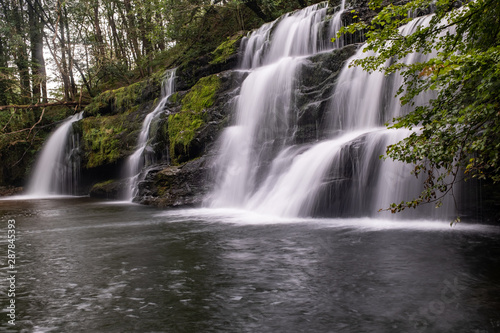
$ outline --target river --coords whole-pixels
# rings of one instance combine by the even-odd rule
[[[42,200],[17,200],[0,201],[1,231],[1,264],[3,276],[7,276],[7,220],[16,220],[16,326],[8,324],[7,310],[9,282],[4,277],[0,283],[2,307],[1,332],[365,332],[463,332],[480,333],[500,331],[500,227],[463,223],[450,227],[449,222],[429,221],[393,221],[370,219],[280,219],[239,211],[209,209],[163,210],[127,203],[97,201],[89,198],[59,198]]]

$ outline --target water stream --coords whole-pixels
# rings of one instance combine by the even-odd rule
[[[153,165],[157,162],[154,150],[150,145],[151,140],[155,137],[156,133],[152,131],[152,126],[158,121],[159,117],[165,110],[165,106],[169,98],[175,91],[175,77],[176,69],[172,69],[167,71],[164,79],[162,83],[162,88],[160,100],[154,109],[145,117],[137,142],[137,148],[133,154],[127,159],[126,168],[126,174],[129,179],[128,189],[126,195],[127,200],[132,201],[136,195],[138,190],[137,187],[141,179],[143,168]]]
[[[59,126],[50,136],[43,146],[35,164],[33,172],[25,194],[31,197],[46,197],[44,196],[67,194],[72,195],[77,194],[80,169],[80,158],[78,150],[80,145],[79,141],[79,137],[73,130],[73,123],[81,120],[83,116],[83,111],[70,117]]]
[[[411,132],[384,129],[383,124],[408,111],[400,106],[399,100],[394,97],[402,82],[399,75],[385,76],[380,71],[370,74],[357,67],[350,68],[349,63],[354,59],[367,56],[362,47],[345,65],[338,79],[329,110],[330,123],[326,125],[332,135],[330,139],[298,146],[295,139],[298,127],[299,110],[296,103],[297,85],[302,79],[300,69],[306,65],[309,57],[342,45],[340,40],[327,46],[321,24],[325,11],[324,5],[317,5],[291,14],[263,26],[249,37],[241,64],[249,73],[242,85],[236,106],[234,123],[224,131],[219,142],[219,154],[214,163],[216,171],[216,187],[207,200],[209,207],[232,207],[284,216],[375,216],[380,209],[388,207],[393,202],[416,197],[422,189],[421,181],[410,174],[411,167],[401,163],[380,160],[379,156],[385,154],[385,146],[398,142]],[[441,219],[453,216],[454,206],[448,197],[440,210],[428,207],[416,212],[404,212],[407,217],[427,216]],[[429,23],[430,15],[415,20],[402,29],[402,34],[408,34]],[[339,12],[331,18],[328,41],[340,27]],[[403,60],[409,63],[422,60],[424,56],[415,54]],[[426,94],[415,101],[417,105],[427,103],[432,96]]]

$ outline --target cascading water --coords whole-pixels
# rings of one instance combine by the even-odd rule
[[[330,47],[321,47],[326,44],[321,39],[325,9],[324,5],[316,5],[286,16],[262,27],[249,37],[241,65],[250,72],[242,85],[237,104],[235,124],[224,131],[219,142],[220,152],[214,162],[216,188],[206,200],[211,207],[234,207],[283,216],[372,216],[381,208],[387,208],[390,203],[415,197],[422,189],[421,182],[410,175],[411,166],[391,161],[380,161],[379,156],[385,153],[385,146],[397,142],[408,135],[408,131],[387,130],[383,127],[384,123],[405,112],[394,96],[402,81],[397,75],[386,77],[380,72],[369,74],[358,68],[349,68],[347,62],[338,80],[330,110],[330,125],[331,139],[307,145],[297,145],[294,139],[297,132],[296,82],[301,80],[301,69],[307,62],[308,56],[343,45],[330,43]],[[336,34],[334,27],[340,28],[340,13],[331,18],[328,40]],[[418,26],[427,24],[429,18],[425,17],[412,22],[405,28],[410,32]],[[447,217],[452,209],[440,209],[441,217]],[[360,48],[353,58],[366,56]],[[418,55],[409,55],[405,61],[413,62]],[[430,96],[425,96],[416,103],[425,103]]]
[[[83,111],[70,117],[54,131],[44,145],[34,167],[34,171],[27,187],[26,195],[36,197],[42,197],[51,195],[72,194],[76,194],[80,174],[79,137],[73,130],[73,123],[81,120],[83,116]]]
[[[143,168],[152,165],[156,162],[156,158],[155,153],[150,145],[150,142],[153,136],[150,136],[151,128],[158,120],[160,115],[164,112],[165,106],[169,97],[175,92],[175,77],[176,69],[173,69],[166,72],[162,85],[161,100],[153,110],[145,117],[137,143],[137,148],[133,154],[128,159],[126,165],[126,173],[129,178],[130,176],[128,190],[125,197],[130,201],[135,197]]]

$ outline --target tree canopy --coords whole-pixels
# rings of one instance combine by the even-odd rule
[[[413,106],[412,111],[388,124],[389,128],[407,128],[415,130],[410,136],[398,143],[387,147],[386,157],[416,165],[412,173],[423,178],[425,189],[417,198],[392,204],[389,211],[396,212],[425,203],[434,202],[439,206],[445,193],[452,192],[458,181],[475,178],[494,183],[500,181],[500,9],[498,0],[485,0],[465,1],[460,7],[455,0],[414,0],[403,3],[382,6],[382,0],[369,0],[369,7],[377,13],[370,22],[358,22],[342,29],[341,34],[362,30],[366,32],[367,44],[365,50],[376,54],[353,62],[368,71],[381,70],[388,75],[397,72],[404,77],[404,84],[399,90],[402,104]],[[419,27],[413,34],[404,35],[400,27],[412,20],[411,13],[421,12],[433,6],[433,15],[428,25]],[[429,60],[411,64],[404,64],[404,57],[415,52],[432,55]],[[437,96],[425,105],[414,105],[415,97],[430,90]]]
[[[94,96],[102,90],[130,84],[166,67],[175,66],[187,58],[197,57],[212,51],[224,40],[238,31],[256,28],[266,21],[273,20],[283,13],[318,2],[319,0],[154,0],[147,1],[130,0],[0,0],[0,105],[20,104],[29,105],[47,103],[50,95],[61,101],[73,101]],[[47,85],[48,81],[47,72],[55,73],[56,77],[49,87],[58,87],[51,92]]]

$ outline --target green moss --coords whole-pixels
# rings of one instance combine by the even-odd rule
[[[100,189],[106,187],[106,186],[111,184],[115,182],[115,180],[108,180],[106,181],[94,184],[93,187],[95,189]]]
[[[180,93],[176,92],[169,97],[169,101],[174,104],[177,104],[179,101],[179,94]]]
[[[121,157],[121,146],[120,135],[125,129],[123,125],[124,120],[124,116],[120,115],[115,116],[97,117],[86,118],[82,121],[83,139],[86,161],[86,167],[91,168],[114,162]]]
[[[143,96],[145,91],[149,89],[150,91],[159,90],[163,80],[164,72],[161,71],[154,74],[146,80],[141,81],[127,86],[112,90],[108,90],[95,97],[90,104],[86,106],[85,111],[86,114],[96,116],[99,114],[112,114],[123,113],[128,114],[137,109],[138,105],[145,101]]]
[[[220,86],[220,78],[216,75],[212,75],[203,78],[198,81],[192,88],[183,98],[181,102],[182,103],[182,107],[181,111],[192,111],[196,113],[200,113],[205,109],[210,107],[213,105],[215,93],[216,93]]]
[[[213,60],[209,63],[214,64],[218,64],[226,62],[229,57],[235,54],[236,50],[236,44],[243,36],[243,34],[240,34],[227,38],[227,40],[220,44],[212,53]]]
[[[189,149],[197,133],[199,128],[205,124],[207,120],[207,115],[204,110],[212,106],[214,102],[216,93],[220,86],[220,80],[217,75],[213,75],[200,79],[184,97],[181,102],[182,107],[179,113],[169,116],[168,121],[168,135],[170,143],[170,149],[171,157],[175,163],[179,159],[179,155],[185,154],[189,156]]]

